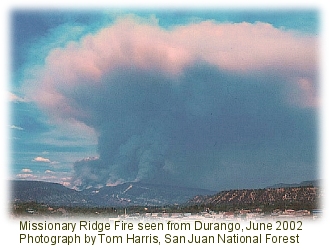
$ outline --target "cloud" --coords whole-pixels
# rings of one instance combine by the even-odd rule
[[[26,102],[26,101],[25,99],[18,96],[10,92],[8,92],[8,98],[10,102]]]
[[[21,172],[26,173],[30,173],[34,172],[30,169],[24,168],[26,169],[22,169]]]
[[[70,42],[66,47],[54,49],[50,52],[42,69],[36,72],[36,80],[26,82],[25,90],[28,97],[33,100],[56,120],[73,121],[84,124],[93,129],[97,133],[99,157],[80,160],[75,163],[72,184],[80,188],[131,181],[141,181],[212,188],[229,187],[236,181],[248,186],[258,175],[258,185],[277,180],[284,182],[288,165],[297,172],[296,178],[308,178],[315,173],[316,119],[317,97],[316,93],[317,59],[317,38],[278,29],[266,23],[254,23],[220,24],[210,21],[164,30],[156,24],[130,18],[122,19],[92,35],[87,35],[79,42]],[[51,162],[48,158],[36,157],[34,161]]]
[[[55,165],[60,163],[57,161],[51,161],[50,159],[39,156],[37,157],[35,157],[32,161],[36,162],[49,163],[52,165]]]
[[[38,179],[38,176],[31,174],[17,174],[15,177],[18,179],[30,180],[34,180]]]
[[[44,174],[40,173],[39,178],[40,180],[63,184],[63,185],[67,185],[67,183],[71,181],[71,177],[68,177],[68,173],[66,172],[57,172],[49,170],[47,170],[43,173]]]
[[[38,156],[39,157],[34,158],[33,161],[38,162],[51,163],[51,161],[49,159]]]
[[[279,30],[269,24],[261,23],[218,24],[210,21],[179,27],[169,31],[163,30],[159,26],[146,24],[133,18],[119,19],[113,26],[102,29],[95,36],[87,35],[80,43],[71,42],[64,48],[53,49],[48,55],[44,69],[40,73],[39,85],[32,84],[33,88],[28,88],[29,96],[47,109],[60,110],[54,114],[66,119],[71,118],[80,119],[87,115],[70,96],[75,88],[101,87],[104,76],[121,68],[153,71],[170,76],[180,74],[186,68],[199,61],[214,65],[221,69],[250,74],[254,72],[266,71],[277,76],[298,77],[296,76],[309,78],[314,88],[317,68],[317,38]]]
[[[67,172],[57,172],[49,170],[45,170],[44,172],[35,172],[32,174],[33,171],[29,169],[22,169],[21,173],[15,175],[16,180],[17,179],[26,180],[39,180],[48,182],[59,183],[68,186],[71,181],[71,177],[69,177]]]
[[[25,130],[23,128],[18,126],[12,125],[9,127],[12,129],[21,130]]]

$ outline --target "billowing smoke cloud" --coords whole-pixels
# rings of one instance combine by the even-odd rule
[[[296,180],[313,177],[316,171],[316,75],[317,63],[315,38],[276,29],[270,25],[261,23],[221,24],[206,22],[165,30],[154,24],[148,24],[133,18],[122,19],[94,35],[88,35],[78,43],[70,43],[66,47],[51,51],[42,70],[38,71],[33,87],[28,87],[27,92],[42,108],[58,120],[75,120],[93,128],[98,134],[98,158],[86,158],[74,164],[73,185],[83,188],[90,186],[110,185],[130,181],[142,181],[209,188],[214,189],[264,185],[287,180],[295,176]]]

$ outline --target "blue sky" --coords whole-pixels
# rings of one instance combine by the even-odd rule
[[[11,12],[11,56],[10,111],[10,153],[12,178],[52,181],[78,188],[93,186],[113,185],[127,181],[142,181],[207,188],[215,190],[242,187],[261,187],[281,182],[298,182],[318,177],[318,126],[317,122],[318,106],[318,63],[319,15],[316,9],[283,10],[177,9],[128,9],[116,10],[99,9],[94,11],[80,10],[15,10]]]

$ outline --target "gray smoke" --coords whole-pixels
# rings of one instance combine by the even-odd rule
[[[69,43],[63,48],[52,49],[46,59],[44,66],[35,73],[35,79],[27,80],[29,98],[35,100],[42,109],[55,119],[83,123],[94,130],[98,137],[98,157],[84,159],[75,163],[72,185],[82,189],[92,186],[113,185],[124,182],[139,181],[214,189],[245,187],[260,187],[280,182],[297,182],[315,178],[317,161],[317,106],[316,99],[317,50],[315,37],[274,28],[270,24],[260,23],[251,24],[247,23],[221,24],[211,21],[207,21],[166,30],[155,23],[132,17],[120,20],[94,34],[85,36],[78,42]]]
[[[287,104],[284,98],[287,84],[284,79],[265,76],[237,76],[220,70],[208,65],[195,65],[186,69],[182,75],[174,79],[152,71],[143,71],[130,68],[120,69],[102,79],[102,84],[95,88],[76,88],[73,97],[75,104],[90,115],[80,118],[83,122],[92,127],[99,133],[98,144],[99,158],[79,161],[75,163],[74,183],[81,188],[132,181],[139,181],[210,188],[216,189],[228,187],[251,186],[258,182],[265,183],[273,179],[282,179],[290,172],[298,171],[302,178],[308,173],[313,172],[309,166],[315,164],[316,152],[316,124],[314,111]]]

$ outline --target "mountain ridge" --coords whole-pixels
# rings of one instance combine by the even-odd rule
[[[38,181],[12,180],[11,183],[12,195],[11,200],[19,202],[35,201],[41,203],[61,205],[82,206],[142,206],[140,205],[151,206],[175,204],[180,204],[185,202],[197,195],[209,195],[214,194],[217,192],[204,189],[179,187],[175,186],[168,186],[153,184],[149,184],[141,182],[130,182],[121,184],[114,186],[107,186],[100,188],[90,188],[79,191],[69,188],[57,183]]]
[[[268,188],[273,188],[290,187],[296,187],[313,186],[320,186],[320,184],[321,180],[311,180],[307,181],[303,181],[299,183],[280,183],[265,187]]]
[[[100,188],[90,188],[79,191],[64,186],[58,183],[40,181],[18,180],[11,180],[12,195],[11,200],[17,202],[25,202],[34,201],[39,203],[43,203],[55,205],[70,206],[87,206],[91,207],[108,206],[116,207],[131,206],[157,206],[181,204],[197,204],[208,203],[214,200],[222,200],[225,198],[211,198],[217,195],[227,193],[233,191],[212,191],[204,189],[152,184],[140,182],[129,182],[113,186],[107,186]],[[311,186],[319,186],[319,179],[312,181],[304,181],[300,183],[288,184],[279,183],[265,188],[266,189],[287,188]],[[235,191],[240,194],[240,189]],[[259,189],[250,189],[254,191]]]

